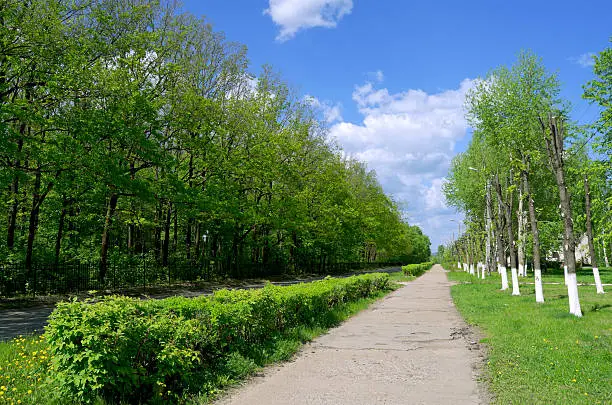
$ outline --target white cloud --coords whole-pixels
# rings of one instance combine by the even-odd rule
[[[317,98],[310,95],[305,95],[304,100],[322,113],[324,118],[326,122],[331,124],[335,122],[342,121],[341,108],[341,104],[337,103],[333,104],[328,101],[321,101]]]
[[[280,31],[276,39],[281,42],[293,38],[298,31],[305,29],[317,27],[334,28],[343,16],[351,13],[353,5],[352,0],[269,0],[269,8],[263,12],[269,15],[276,25],[280,26]]]
[[[369,82],[355,88],[352,96],[363,119],[362,123],[339,122],[331,127],[330,136],[336,139],[348,154],[366,162],[370,168],[375,170],[384,189],[402,203],[410,223],[419,225],[432,240],[432,249],[436,249],[438,244],[449,242],[456,225],[449,219],[458,219],[455,210],[446,206],[441,189],[444,177],[448,170],[456,142],[466,135],[468,125],[464,117],[464,104],[466,93],[474,84],[474,80],[464,79],[456,88],[431,94],[419,89],[411,89],[393,94],[387,88],[380,88]]]
[[[583,67],[587,68],[595,65],[594,57],[596,54],[592,52],[587,52],[575,58],[570,58],[573,62],[578,64]]]
[[[373,80],[378,83],[382,83],[384,80],[384,73],[380,70],[376,70],[378,71],[370,72],[366,75]]]

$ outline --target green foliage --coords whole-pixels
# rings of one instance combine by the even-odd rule
[[[359,162],[343,157],[343,152],[326,140],[327,129],[313,106],[300,100],[271,68],[265,66],[258,72],[250,72],[245,46],[228,41],[207,22],[184,12],[171,1],[150,2],[33,0],[28,2],[12,1],[0,8],[0,208],[9,220],[0,222],[0,255],[8,262],[20,264],[66,262],[99,262],[101,280],[109,263],[120,264],[141,256],[151,257],[157,266],[166,267],[169,262],[212,266],[216,275],[250,276],[249,269],[270,266],[296,272],[324,268],[326,263],[390,261],[394,257],[411,261],[428,254],[429,240],[403,221],[396,203],[384,193],[374,173]]]
[[[412,264],[406,265],[402,267],[402,270],[405,275],[414,276],[419,276],[430,269],[435,264],[432,262],[423,262],[425,263],[416,264]]]
[[[377,273],[341,279],[329,279],[286,287],[267,286],[260,290],[218,291],[213,296],[190,299],[178,297],[161,300],[143,301],[119,297],[106,298],[96,303],[77,301],[60,304],[52,315],[46,334],[53,360],[54,378],[63,396],[90,403],[100,396],[113,401],[146,402],[153,398],[174,399],[169,393],[196,392],[210,377],[210,371],[221,363],[239,373],[246,373],[253,366],[244,357],[254,345],[260,344],[278,332],[299,326],[315,326],[321,323],[332,309],[339,305],[371,296],[389,287],[389,275]]]

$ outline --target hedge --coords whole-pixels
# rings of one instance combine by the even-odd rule
[[[123,297],[108,297],[97,303],[77,300],[59,304],[51,316],[46,334],[52,356],[55,383],[59,386],[60,397],[90,404],[100,397],[112,402],[145,403],[154,399],[169,400],[168,393],[198,392],[218,362],[233,353],[245,352],[250,346],[263,342],[276,333],[301,325],[315,325],[337,305],[371,296],[380,291],[389,288],[389,274],[375,273],[341,279],[329,279],[284,287],[268,285],[258,290],[222,290],[209,297],[186,298],[177,297],[160,300],[140,300]]]
[[[402,265],[402,270],[404,274],[412,276],[419,276],[430,269],[436,263],[432,262],[424,262],[426,263],[415,264],[411,264],[403,266]]]

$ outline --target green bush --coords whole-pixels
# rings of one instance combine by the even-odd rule
[[[402,265],[402,270],[405,275],[415,276],[419,276],[430,269],[434,264],[433,262],[424,262],[426,263],[415,264],[411,264],[403,266]]]
[[[230,359],[231,366],[247,370],[253,366],[240,355],[251,347],[290,327],[317,325],[337,305],[368,297],[389,287],[389,275],[376,273],[341,279],[330,279],[284,287],[269,285],[260,290],[218,291],[213,296],[188,299],[181,297],[144,301],[122,297],[108,297],[99,302],[75,301],[60,304],[51,316],[46,333],[53,359],[54,379],[59,384],[61,396],[81,402],[91,403],[100,397],[112,402],[142,403],[156,401],[164,402],[173,400],[177,395],[186,391],[196,392],[205,384],[213,369],[225,359]]]

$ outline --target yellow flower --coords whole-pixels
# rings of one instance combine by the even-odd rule
[[[13,393],[14,392],[17,391],[17,388],[12,388]]]
[[[572,379],[572,382],[576,382],[576,379]]]
[[[31,389],[27,391],[28,394],[32,394],[33,391]]]

